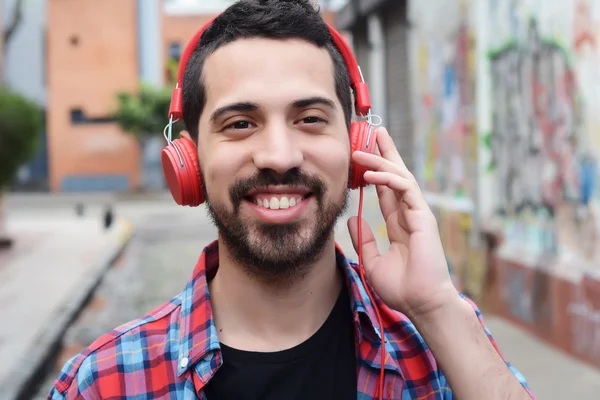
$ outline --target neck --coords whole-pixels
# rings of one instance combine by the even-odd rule
[[[211,304],[220,342],[240,350],[270,352],[291,348],[305,341],[317,331],[328,317],[339,295],[343,282],[343,272],[337,267],[333,234],[321,255],[311,267],[307,274],[287,286],[271,286],[261,280],[253,278],[247,274],[243,267],[233,260],[225,244],[219,239],[219,268],[216,275],[209,284]]]

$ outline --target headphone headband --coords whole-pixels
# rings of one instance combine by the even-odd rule
[[[370,111],[371,107],[368,85],[364,80],[357,62],[350,48],[341,35],[331,25],[326,23],[332,37],[334,44],[342,56],[348,69],[350,80],[350,85],[354,92],[355,102],[355,111],[358,116],[367,116]],[[193,53],[197,48],[202,35],[211,25],[218,16],[208,21],[192,38],[187,45],[182,54],[178,70],[177,86],[173,91],[168,118],[173,121],[183,119],[183,79],[186,68],[190,58]]]

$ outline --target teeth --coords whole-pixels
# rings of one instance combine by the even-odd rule
[[[287,197],[282,197],[279,202],[279,208],[282,209],[286,209],[290,207],[289,201]]]
[[[277,197],[272,197],[269,202],[270,209],[276,210],[280,208],[279,199],[275,198]]]
[[[302,201],[302,197],[290,197],[290,198],[283,196],[279,198],[273,196],[269,199],[256,199],[254,203],[265,208],[270,209],[276,210],[281,209],[285,209],[296,206],[298,204]]]

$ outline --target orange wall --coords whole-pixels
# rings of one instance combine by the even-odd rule
[[[163,15],[163,53],[165,57],[168,57],[170,44],[174,42],[180,43],[182,52],[185,47],[197,31],[213,17],[212,15],[177,16],[167,15]]]
[[[48,147],[51,191],[59,191],[64,177],[74,175],[128,175],[131,189],[139,180],[139,153],[134,139],[122,133],[116,124],[73,125],[70,120],[70,109],[81,108],[88,117],[108,117],[115,106],[115,93],[121,90],[135,90],[138,84],[136,15],[135,0],[63,0],[48,2],[48,71]],[[71,40],[78,37],[78,45],[73,45]]]

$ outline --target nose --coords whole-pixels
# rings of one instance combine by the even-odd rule
[[[298,145],[298,141],[292,129],[283,124],[277,124],[273,123],[264,127],[262,131],[260,148],[254,153],[254,162],[257,168],[262,169],[272,169],[278,173],[282,174],[293,168],[299,168],[303,161],[304,157],[301,149]]]

